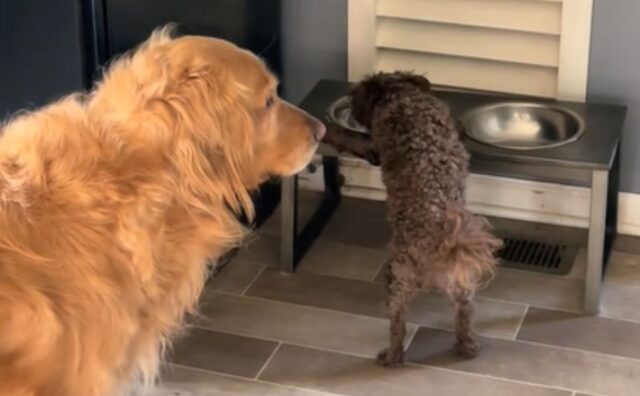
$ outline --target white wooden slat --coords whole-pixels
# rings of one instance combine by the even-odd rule
[[[581,101],[586,100],[589,61],[593,0],[563,0],[562,37],[560,52],[559,74],[558,81],[558,99]]]
[[[558,35],[561,33],[562,2],[510,0],[377,0],[377,15],[391,17],[474,26]]]
[[[383,17],[378,19],[376,41],[377,47],[392,48],[486,59],[555,67],[559,65],[559,50],[560,42],[559,37],[555,36],[454,25]]]
[[[379,49],[377,57],[376,70],[381,71],[406,70],[425,74],[433,83],[475,89],[514,93],[545,97],[555,97],[557,93],[557,68],[552,68],[456,57],[386,49]]]
[[[374,40],[376,28],[376,14],[375,9],[377,0],[348,0],[347,4],[348,8],[348,79],[351,81],[356,81],[373,71],[373,67],[375,63],[375,44]]]

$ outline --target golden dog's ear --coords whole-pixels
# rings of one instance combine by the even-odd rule
[[[237,214],[243,214],[250,219],[254,218],[254,207],[249,191],[258,187],[260,180],[255,169],[254,146],[254,122],[248,108],[247,89],[238,84],[229,76],[225,76],[223,72],[200,69],[191,71],[188,79],[181,84],[179,91],[180,100],[166,102],[172,109],[177,118],[174,125],[180,130],[180,146],[176,148],[175,160],[181,163],[178,169],[185,169],[187,173],[181,178],[194,198],[207,196],[211,199],[222,199]],[[222,194],[218,197],[214,197],[210,194]]]
[[[106,120],[120,122],[127,120],[134,113],[146,105],[148,100],[160,97],[165,93],[171,82],[171,67],[166,46],[173,40],[174,28],[172,24],[156,30],[150,36],[150,37],[133,51],[117,58],[109,65],[108,69],[94,91],[92,106]]]

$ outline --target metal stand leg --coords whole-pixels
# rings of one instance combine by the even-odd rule
[[[297,227],[298,222],[297,177],[286,178],[282,182],[281,193],[281,205],[282,221],[281,225],[280,270],[287,273],[293,273],[297,264],[314,242],[330,219],[333,212],[340,202],[340,186],[339,161],[337,157],[323,157],[323,166],[325,189],[323,199],[299,234]]]
[[[592,175],[590,201],[590,211],[587,268],[585,284],[585,290],[584,311],[588,314],[595,315],[599,313],[600,307],[600,300],[603,277],[603,269],[605,257],[605,243],[607,216],[607,202],[609,182],[609,171],[593,170]]]
[[[297,226],[297,211],[298,207],[297,196],[297,176],[293,176],[282,180],[281,189],[281,236],[280,259],[280,271],[290,273],[294,272],[296,260]]]
[[[617,235],[618,206],[619,194],[619,175],[620,161],[619,148],[618,150],[610,171],[609,170],[608,184],[607,213],[605,246],[604,251],[604,270],[606,271],[610,255],[613,247],[613,243]]]
[[[339,157],[323,157],[324,180],[325,186],[324,199],[335,205],[339,204],[341,198],[340,187]]]

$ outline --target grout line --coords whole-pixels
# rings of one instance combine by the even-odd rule
[[[405,347],[405,351],[409,349],[412,343],[420,328],[420,326],[415,326],[414,330],[412,332],[409,336],[406,341]]]
[[[474,297],[474,301],[484,300],[485,301],[490,302],[505,303],[515,305],[531,305],[530,303],[517,301],[509,300],[502,299],[494,297],[486,296],[481,295],[482,290],[479,290],[477,294]],[[542,308],[544,307],[540,307],[538,308]]]
[[[256,382],[270,385],[283,388],[288,389],[303,391],[306,393],[312,392],[312,396],[316,395],[319,396],[345,396],[347,395],[340,394],[324,391],[318,390],[311,388],[306,388],[298,386],[286,384],[283,384],[266,380],[260,380]]]
[[[257,381],[266,369],[273,359],[281,347],[283,343],[279,342],[277,346],[276,346],[271,354],[254,378],[254,381]]]
[[[478,373],[467,371],[457,370],[445,367],[411,362],[406,362],[405,365],[414,367],[427,368],[435,370],[481,378],[485,378],[503,382],[520,384],[540,388],[561,390],[567,392],[572,392],[572,389],[559,386],[542,384],[503,377],[499,377],[489,374]],[[274,342],[278,342],[278,345],[267,362],[258,375],[261,375],[266,366],[272,359],[275,354],[283,345],[287,345],[340,355],[344,355],[354,357],[370,360],[375,360],[375,356],[361,353],[339,350],[301,343],[285,341],[279,341],[269,338],[225,331],[221,331],[213,329],[208,329],[224,333],[238,335]],[[234,375],[215,372],[206,369],[194,368],[200,371],[210,372],[251,381],[251,379]],[[588,393],[592,396],[607,396],[600,394]],[[267,381],[255,379],[252,381],[271,383]],[[418,327],[414,333],[414,338],[417,333]],[[549,347],[548,345],[540,344],[540,346]],[[581,352],[591,353],[586,351],[576,350]],[[183,366],[187,368],[192,368],[188,366]],[[197,328],[202,326],[193,326]],[[514,341],[518,343],[523,341]],[[172,365],[181,366],[171,363]]]
[[[240,298],[244,298],[276,304],[278,304],[304,308],[318,311],[354,317],[363,319],[383,321],[388,321],[388,317],[384,316],[374,316],[339,310],[330,308],[308,305],[286,301],[278,300],[274,300],[262,297],[251,295],[239,295],[234,293],[218,290],[213,290],[209,293],[213,293]],[[453,331],[452,327],[429,325],[422,324],[417,322],[407,321],[407,325],[415,325],[419,327],[425,327],[433,329],[449,331]],[[492,334],[484,332],[478,332],[477,334],[484,337],[503,340],[512,340],[512,336]]]
[[[526,305],[523,313],[521,318],[520,319],[513,336],[513,339],[516,340],[521,330],[529,310],[530,305]]]
[[[474,299],[477,301],[481,299],[484,300],[505,303],[524,305],[528,305],[529,308],[536,308],[571,314],[586,316],[586,314],[581,310],[575,310],[573,309],[541,304],[537,304],[529,302],[516,301],[497,298],[493,297],[478,296]],[[594,318],[598,318],[609,319],[634,324],[640,324],[640,319],[631,319],[624,317],[609,314],[601,312],[598,316],[594,316]],[[640,291],[640,288],[633,288]]]
[[[325,347],[293,341],[284,341],[268,337],[255,335],[239,331],[234,331],[224,330],[196,325],[192,328],[198,328],[215,332],[249,338],[281,344],[304,348],[339,354],[347,354],[351,356],[369,359],[373,358],[376,356],[363,353],[341,350]]]
[[[479,294],[474,297],[474,301],[480,301],[495,302],[513,305],[527,306],[530,308],[537,308],[567,313],[584,315],[583,311],[579,309],[574,309],[522,301],[509,300],[501,298],[486,296]],[[368,283],[377,286],[383,284],[374,280],[382,267],[381,267],[371,281],[360,278],[347,277],[343,276],[331,275],[309,271],[310,274],[314,275],[337,278],[343,280],[349,280]],[[597,317],[616,320],[636,324],[640,324],[640,320],[630,319],[602,313]],[[367,316],[365,315],[334,310],[327,308],[316,307],[316,308],[331,311],[347,313],[359,316]],[[628,286],[633,289],[640,291],[640,287]],[[241,295],[245,296],[251,285]],[[270,267],[266,265],[262,272],[266,271]],[[622,285],[612,284],[612,286],[624,286]],[[229,293],[230,294],[238,295],[239,294]],[[303,304],[294,304],[298,306]],[[271,301],[279,301],[277,300],[268,300]],[[257,263],[259,261],[253,261]]]
[[[628,288],[634,291],[640,291],[640,285],[636,285],[627,283],[617,280],[605,279],[603,282],[603,287],[605,287],[609,285],[613,287],[618,287]]]
[[[245,296],[246,294],[250,289],[257,281],[266,270],[268,266],[266,264],[262,263],[260,263],[264,265],[263,266],[258,272],[251,282],[247,285],[240,295]]]
[[[586,350],[565,346],[549,344],[526,340],[509,338],[483,333],[476,333],[482,337],[501,341],[505,341],[537,346],[545,348],[555,349],[569,351],[584,354],[591,354],[596,356],[609,358],[631,362],[639,363],[640,359],[632,358],[624,356],[608,354],[602,352]],[[386,321],[386,319],[347,312],[340,311],[324,308],[266,299],[261,297],[247,296],[239,296],[231,293],[214,291],[216,293],[233,296],[239,298],[253,299],[273,303],[305,308],[307,309],[328,312],[372,320],[382,321]],[[246,333],[221,329],[211,325],[203,324],[205,325],[191,325],[195,327],[231,334],[241,335],[246,337],[261,338],[260,336],[256,336]],[[453,329],[449,328],[423,325],[411,322],[407,323],[429,329],[449,332],[453,334]],[[282,340],[271,339],[263,337],[261,339],[277,342]],[[326,349],[329,351],[341,353],[343,351]],[[299,345],[307,347],[309,345]]]
[[[367,280],[367,281],[377,285],[381,283],[379,282],[375,281],[382,270],[386,265],[388,261],[386,257],[385,258],[376,270],[371,279]],[[387,253],[384,254],[387,255]]]
[[[427,369],[456,374],[462,376],[489,379],[505,383],[513,383],[537,388],[561,390],[567,392],[572,392],[572,389],[551,385],[547,385],[508,378],[498,377],[491,375],[457,370],[443,367],[420,364],[407,361],[404,365],[408,367],[414,367],[423,369]],[[206,369],[169,363],[169,365],[206,373],[214,374],[250,382],[256,382],[287,387],[291,386],[258,379],[253,379],[226,373],[221,373]],[[372,356],[326,350],[324,348],[312,347],[287,343],[282,343],[287,345],[296,346],[314,350],[370,360],[375,360],[375,357]],[[298,389],[315,391],[314,389],[293,387]],[[605,396],[595,394],[592,396]],[[337,395],[335,394],[329,393],[329,395]]]
[[[537,308],[567,313],[585,315],[582,310],[535,303],[522,301],[509,300],[501,298],[486,296],[479,294],[475,298],[476,301],[496,302],[514,305],[524,305],[530,308]],[[355,278],[311,272],[310,274],[369,283],[375,286],[380,286],[381,282],[376,282],[375,278],[382,267],[381,267],[371,281],[359,278]],[[640,324],[640,320],[631,319],[605,313],[601,313],[598,317],[636,324]],[[257,260],[251,260],[241,259],[243,260],[266,265],[261,272],[243,292],[241,295],[245,296],[250,288],[263,272],[267,270],[269,266]],[[627,285],[604,281],[603,287],[609,284],[614,287],[627,287],[631,289],[640,291],[640,286]],[[339,311],[326,308],[315,307],[329,311],[348,313],[348,312]],[[533,274],[533,276],[545,277],[545,275]],[[351,314],[361,316],[367,316],[365,315],[350,313]],[[239,295],[235,293],[227,293],[230,294]],[[303,304],[294,304],[298,306]],[[276,300],[268,300],[271,301],[278,301]],[[217,291],[223,293],[225,292]]]
[[[458,374],[465,374],[473,377],[484,378],[502,382],[519,384],[539,388],[564,391],[565,392],[576,392],[572,389],[560,386],[543,384],[509,378],[495,376],[490,374],[478,373],[466,371],[460,371],[446,367],[429,365],[410,362],[405,364],[409,366],[425,368],[429,368],[435,370]],[[592,396],[606,396],[599,394],[592,394]]]
[[[258,296],[250,295],[240,295],[223,291],[212,290],[213,293],[244,298],[252,300],[261,301],[277,304],[299,307],[325,312],[326,312],[365,319],[383,321],[387,321],[388,318],[381,316],[373,316],[344,311],[328,308],[302,304],[286,301],[278,300],[274,300]],[[418,323],[408,322],[409,323],[419,325]]]
[[[562,350],[577,353],[594,355],[602,358],[606,358],[639,364],[640,363],[640,359],[628,357],[626,356],[614,355],[596,351],[586,350],[570,347],[558,345],[548,344],[532,341],[520,339],[514,339],[509,342],[513,342],[529,345],[552,349]]]
[[[273,386],[277,388],[281,388],[293,390],[298,390],[307,392],[311,392],[315,395],[322,396],[345,396],[339,394],[323,391],[314,390],[314,389],[279,383],[266,380],[253,380],[250,378],[240,376],[228,373],[219,372],[201,368],[172,363],[166,363],[166,365],[207,374],[211,374],[222,377],[238,380],[244,382],[252,383],[253,382]]]

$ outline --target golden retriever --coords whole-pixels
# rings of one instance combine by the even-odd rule
[[[225,41],[192,35],[174,39],[167,28],[157,31],[133,53],[116,61],[89,95],[72,95],[40,110],[17,117],[3,126],[0,141],[0,396],[105,396],[125,394],[131,383],[153,384],[164,349],[181,326],[185,314],[193,311],[206,279],[206,259],[220,255],[243,240],[247,231],[237,219],[241,213],[251,218],[254,212],[250,192],[272,175],[291,175],[306,167],[325,131],[321,122],[276,97],[277,80],[256,56]]]

